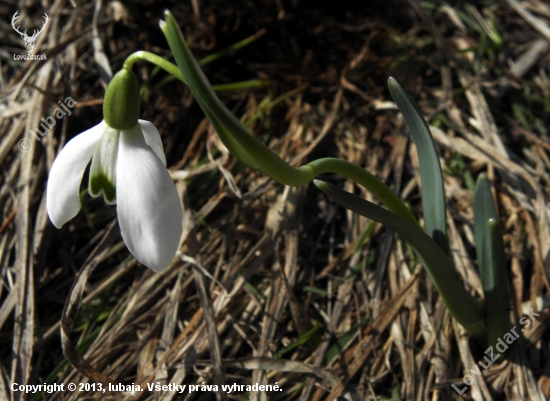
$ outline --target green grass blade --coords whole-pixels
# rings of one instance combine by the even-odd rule
[[[211,63],[220,59],[224,57],[233,55],[239,50],[247,46],[255,41],[266,33],[268,31],[265,29],[261,29],[260,31],[230,46],[230,47],[218,52],[205,57],[199,61],[199,65],[205,65]]]
[[[464,285],[454,268],[453,262],[444,250],[420,228],[397,215],[383,208],[340,189],[332,185],[318,180],[314,180],[315,185],[331,198],[345,207],[357,213],[386,225],[400,234],[418,253],[429,276],[436,287],[450,312],[465,329],[472,335],[483,339],[485,335],[485,328],[482,305],[464,289]]]
[[[370,222],[359,238],[356,245],[354,249],[354,254],[360,251],[363,247],[366,242],[371,236],[373,233],[376,226],[376,222]]]
[[[388,86],[392,97],[403,115],[406,123],[410,130],[417,149],[420,168],[421,184],[421,190],[425,230],[448,255],[449,249],[447,234],[446,209],[445,195],[441,168],[434,141],[426,122],[417,106],[394,78],[390,77],[388,81]]]
[[[275,354],[274,358],[280,358],[287,353],[297,347],[305,344],[312,339],[314,339],[314,337],[317,333],[319,329],[323,327],[319,322],[313,319],[312,322],[314,327],[308,331],[298,338],[297,340]]]
[[[325,356],[325,365],[331,364],[335,358],[342,354],[348,344],[354,339],[357,334],[357,332],[362,330],[367,327],[366,320],[363,316],[358,322],[354,323],[350,329],[343,335],[338,339],[334,345],[329,348]]]
[[[246,81],[243,81],[224,84],[213,85],[213,89],[216,91],[229,91],[244,90],[260,88],[273,85],[274,82],[269,80],[250,80]]]

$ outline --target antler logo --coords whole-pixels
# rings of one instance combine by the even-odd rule
[[[34,48],[36,42],[39,35],[44,29],[49,19],[48,15],[45,12],[44,20],[41,30],[34,30],[32,36],[27,36],[27,29],[23,32],[19,31],[19,27],[16,26],[16,22],[19,17],[18,15],[19,11],[15,11],[17,12],[13,15],[12,22],[12,26],[15,31],[20,34],[25,43],[26,50],[28,54],[31,54]]]

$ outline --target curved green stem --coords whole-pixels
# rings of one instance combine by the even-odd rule
[[[125,61],[123,67],[125,69],[131,70],[134,64],[138,61],[147,61],[161,68],[176,78],[180,80],[185,84],[187,84],[183,75],[178,67],[178,66],[163,58],[153,53],[145,51],[137,51],[130,55]],[[270,85],[272,81],[266,80],[248,80],[250,81],[237,82],[226,84],[222,84],[213,86],[214,91],[218,91],[231,90],[247,88],[247,89],[260,87]],[[201,60],[201,64],[205,64],[213,60],[213,58],[206,58]]]
[[[123,68],[131,70],[135,62],[142,60],[147,61],[165,70],[165,71],[179,79],[186,84],[187,84],[183,75],[178,67],[178,66],[163,58],[153,53],[145,51],[137,51],[128,56],[124,63]]]
[[[307,166],[313,167],[315,177],[323,173],[330,172],[338,174],[350,179],[361,185],[367,189],[376,197],[391,211],[419,227],[420,227],[418,222],[410,210],[397,195],[380,180],[369,172],[357,165],[347,161],[335,158],[324,158],[310,162]]]

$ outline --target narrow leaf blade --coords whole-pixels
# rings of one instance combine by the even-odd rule
[[[497,216],[490,184],[485,174],[480,174],[476,184],[474,199],[474,228],[476,251],[478,258],[480,276],[484,276],[484,272],[486,269],[483,256],[485,252],[484,246],[487,242],[487,238],[488,232],[486,228],[488,220],[491,219],[497,220]]]
[[[503,337],[510,330],[508,276],[502,234],[498,222],[496,210],[490,184],[484,173],[477,180],[474,201],[474,231],[480,276],[484,293],[486,314],[487,340],[488,345],[495,346],[498,339]]]
[[[434,141],[426,122],[417,106],[394,78],[390,77],[388,81],[388,86],[392,97],[403,115],[406,123],[410,130],[417,149],[420,168],[422,201],[425,230],[428,235],[435,240],[444,251],[449,255],[449,248],[447,235],[446,206],[444,187],[440,163]]]
[[[285,162],[260,141],[252,136],[241,123],[218,98],[187,45],[182,33],[170,12],[166,10],[165,15],[166,20],[161,23],[161,28],[167,40],[173,55],[184,79],[199,105],[215,129],[221,140],[231,153],[247,166],[257,170],[286,185],[297,186],[306,184],[313,178],[310,171],[296,169]]]
[[[497,220],[489,219],[486,225],[486,232],[487,242],[484,248],[485,252],[483,256],[486,267],[482,281],[485,298],[486,321],[487,331],[487,344],[491,346],[495,346],[498,340],[503,338],[509,331],[511,326],[509,310],[509,300],[508,279],[502,234]]]

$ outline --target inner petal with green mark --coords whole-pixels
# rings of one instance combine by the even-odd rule
[[[109,204],[116,204],[116,166],[119,142],[121,131],[107,126],[105,132],[102,136],[95,150],[92,160],[89,181],[89,192],[91,196],[98,197],[103,193],[105,201]]]

